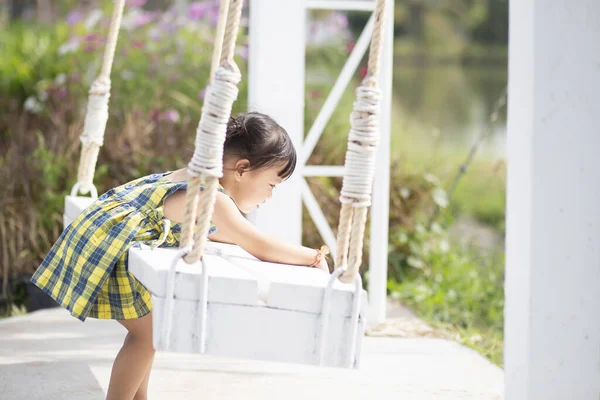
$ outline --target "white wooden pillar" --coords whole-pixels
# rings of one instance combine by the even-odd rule
[[[600,393],[600,2],[596,0],[513,0],[510,4],[508,133],[507,242],[505,328],[505,380],[507,400],[569,399],[598,400]]]
[[[382,60],[379,85],[382,91],[382,97],[380,115],[380,140],[373,190],[373,205],[371,209],[371,222],[369,272],[369,303],[368,324],[382,323],[386,318],[387,304],[387,290],[389,213],[390,191],[390,149],[392,90],[393,64],[393,47],[394,1],[387,1],[384,47],[382,53]]]
[[[287,130],[293,141],[297,150],[301,149],[304,131],[305,44],[305,28],[306,18],[304,1],[276,0],[250,0],[249,25],[249,64],[248,68],[249,82],[249,110],[262,112],[271,116]],[[277,189],[274,198],[261,207],[252,219],[261,230],[268,233],[297,244],[301,244],[302,226],[301,173],[296,173]]]

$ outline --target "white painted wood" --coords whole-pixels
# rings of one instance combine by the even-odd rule
[[[232,304],[214,303],[210,302],[208,306],[206,355],[284,362],[311,364],[316,364],[315,335],[319,322],[319,315],[315,314],[261,306],[250,307]],[[198,352],[197,327],[200,316],[198,310],[198,303],[190,300],[177,299],[175,304],[174,327],[169,345],[169,351],[180,352]],[[350,317],[346,317],[331,315],[324,364],[326,366],[348,368],[345,358],[350,350],[350,343],[347,337],[350,327]],[[153,296],[153,319],[154,329],[160,329],[162,322],[162,313],[155,310],[161,310],[164,299]],[[359,319],[358,329],[359,333],[355,348],[356,360],[360,359],[365,326],[365,320]]]
[[[376,5],[376,0],[309,0],[306,3],[306,7],[309,9],[317,9],[340,10],[370,11],[373,11]]]
[[[248,73],[249,85],[249,109],[266,113],[274,118],[287,130],[297,149],[301,148],[304,131],[305,31],[305,1],[257,0],[250,0],[249,27],[250,40]],[[261,206],[256,214],[255,223],[263,231],[294,243],[301,244],[302,222],[302,205],[300,191],[301,174],[294,174],[277,189],[272,200]]]
[[[63,229],[65,228],[73,222],[81,212],[91,205],[95,201],[92,197],[72,196],[65,196],[65,210],[63,216]]]
[[[336,257],[336,238],[325,216],[311,190],[307,183],[303,178],[302,183],[302,198],[307,209],[321,236],[330,250],[333,257]]]
[[[344,65],[340,74],[305,139],[300,156],[300,164],[305,165],[312,153],[325,127],[329,121],[342,96],[353,76],[369,45],[371,38],[373,29],[374,21],[373,15],[371,15],[345,64]]]
[[[302,175],[305,177],[325,176],[330,177],[343,177],[344,173],[344,166],[329,166],[313,165],[308,166],[304,166],[302,169]]]
[[[211,242],[206,246],[205,263],[209,267],[206,354],[289,362],[316,363],[316,349],[322,303],[329,276],[315,268],[260,262],[239,247]],[[354,285],[336,281],[333,287],[325,354],[325,365],[345,367],[350,367],[345,360],[354,352],[355,360],[359,359],[367,309],[366,292],[362,291],[359,319],[355,325],[351,324]],[[177,267],[174,314],[168,350],[186,352],[199,352],[199,327],[201,315],[199,284],[202,271],[201,263],[189,265],[180,260]],[[167,274],[177,250],[158,248],[154,250],[146,249],[130,249],[129,254],[129,270],[153,295],[153,315],[155,346],[160,349],[159,337],[163,324]],[[352,329],[358,329],[358,338],[354,344],[350,339]]]
[[[212,290],[209,291],[208,301],[216,301],[247,305],[259,304],[259,284],[256,278],[221,257],[206,253],[205,257],[210,268],[209,273],[209,284]],[[177,253],[176,249],[157,248],[153,250],[147,249],[130,249],[129,254],[129,269],[136,277],[150,292],[159,297],[165,297],[166,292],[168,271]],[[189,265],[180,259],[177,266],[178,273],[176,278],[177,298],[199,301],[201,293],[199,289],[202,271],[201,262]]]
[[[510,3],[508,134],[507,232],[505,331],[505,399],[511,400],[564,399],[597,400],[600,394],[600,278],[600,214],[597,207],[600,194],[600,136],[598,130],[600,123],[600,40],[600,3],[596,0],[518,0]]]
[[[210,242],[207,246],[206,261],[209,268],[209,286],[208,301],[244,305],[260,305],[316,313],[320,312],[321,302],[328,279],[328,275],[315,268],[272,263],[259,261],[236,246]],[[158,248],[153,250],[148,249],[131,249],[129,253],[129,269],[155,296],[165,297],[168,271],[177,252],[177,249]],[[202,271],[201,262],[190,265],[181,260],[177,264],[178,275],[176,279],[177,297],[195,301],[200,299],[199,287]],[[354,289],[352,284],[345,284],[338,281],[334,285],[334,291],[332,297],[332,313],[350,317],[351,310],[347,305],[352,301]],[[220,255],[215,254],[216,249],[220,251]],[[287,292],[295,295],[287,296]]]
[[[380,127],[380,141],[377,158],[376,171],[373,187],[371,214],[369,273],[369,288],[370,298],[369,321],[375,324],[385,321],[387,304],[387,289],[389,214],[390,189],[391,109],[392,103],[393,47],[394,1],[388,1],[387,4],[384,39],[384,44],[379,81],[380,88],[382,93],[379,123]]]

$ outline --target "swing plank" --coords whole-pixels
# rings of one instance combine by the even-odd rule
[[[65,198],[65,210],[63,216],[63,228],[65,228],[73,222],[77,217],[80,214],[96,200],[91,197],[77,196],[73,196],[67,195]]]
[[[322,321],[321,308],[329,276],[318,269],[259,261],[239,247],[211,242],[207,246],[204,258],[208,269],[207,317],[205,354],[222,356],[286,362],[316,364],[318,360],[319,329]],[[333,285],[324,352],[323,365],[341,367],[355,366],[359,359],[365,325],[366,291],[361,292],[360,315],[356,326],[352,326],[352,304],[354,297],[354,285],[336,281]],[[168,344],[161,346],[170,351],[183,352],[201,352],[198,340],[202,315],[200,303],[202,267],[200,262],[190,265],[179,259],[177,267],[171,334]],[[129,250],[129,269],[153,295],[153,316],[155,343],[157,349],[159,333],[163,327],[165,295],[167,291],[167,278],[177,250],[158,248],[153,250],[133,248]],[[350,343],[352,329],[358,331],[356,343]],[[349,361],[353,353],[356,360]]]

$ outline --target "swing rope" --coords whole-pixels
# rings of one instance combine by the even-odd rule
[[[108,118],[108,104],[110,95],[111,83],[110,77],[124,6],[126,0],[116,0],[104,54],[102,68],[100,74],[92,84],[89,93],[88,103],[83,130],[80,139],[82,143],[82,149],[78,171],[78,181],[76,185],[83,194],[90,192],[96,193],[93,183],[94,174],[100,148],[103,144],[106,125]]]
[[[217,69],[219,67],[223,42],[227,19],[227,14],[230,0],[221,0],[218,20],[217,24],[211,64],[210,76],[209,80],[212,80]]]
[[[368,208],[371,204],[372,187],[376,164],[377,149],[379,141],[379,115],[381,92],[378,85],[383,39],[386,5],[386,0],[378,0],[375,12],[375,19],[369,54],[367,73],[360,85],[356,90],[356,99],[350,119],[351,127],[348,138],[348,144],[345,160],[345,168],[340,199],[342,206],[340,216],[336,246],[335,268],[346,268],[345,272],[339,277],[342,282],[352,282],[357,275],[362,261],[362,253]]]
[[[346,271],[339,279],[345,282],[352,281],[358,273],[362,258],[362,251],[368,209],[370,205],[379,136],[378,116],[380,105],[381,92],[378,85],[385,17],[386,0],[378,0],[375,12],[375,22],[371,42],[367,74],[356,91],[357,98],[354,104],[345,162],[345,171],[340,199],[342,206],[338,231],[337,245],[336,268],[345,267]],[[243,0],[232,0],[229,9],[219,69],[215,73],[208,89],[200,122],[197,131],[195,151],[187,170],[191,176],[186,194],[184,219],[180,248],[190,247],[192,235],[195,239],[190,251],[183,259],[188,263],[196,262],[202,255],[205,244],[216,197],[218,180],[222,175],[222,165],[223,147],[228,119],[238,92],[237,85],[241,79],[241,74],[233,58]],[[203,195],[197,222],[198,230],[191,223],[197,219],[201,182],[204,182]],[[219,25],[225,19],[224,6],[227,0],[222,0]],[[219,35],[217,35],[213,56],[218,54]]]
[[[196,134],[195,150],[192,159],[188,165],[188,188],[186,192],[185,207],[180,248],[190,247],[194,235],[193,245],[183,260],[189,264],[198,261],[202,255],[206,241],[217,192],[218,180],[223,174],[223,150],[226,134],[227,124],[231,114],[232,106],[238,95],[237,85],[241,79],[241,73],[234,60],[234,53],[242,12],[243,0],[231,0],[228,13],[221,13],[222,18],[227,17],[227,21],[223,41],[223,47],[219,67],[216,71],[208,88]],[[203,201],[199,204],[200,188],[202,186]],[[196,224],[193,223],[198,215]]]

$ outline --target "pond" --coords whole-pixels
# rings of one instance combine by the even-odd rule
[[[394,70],[392,131],[393,141],[405,143],[419,143],[428,146],[435,145],[451,150],[468,150],[485,128],[495,103],[502,94],[507,83],[507,70],[505,65],[483,66],[440,65],[420,67],[416,66],[396,66]],[[506,131],[506,107],[503,107],[490,136],[480,148],[481,155],[500,156],[505,153]]]

